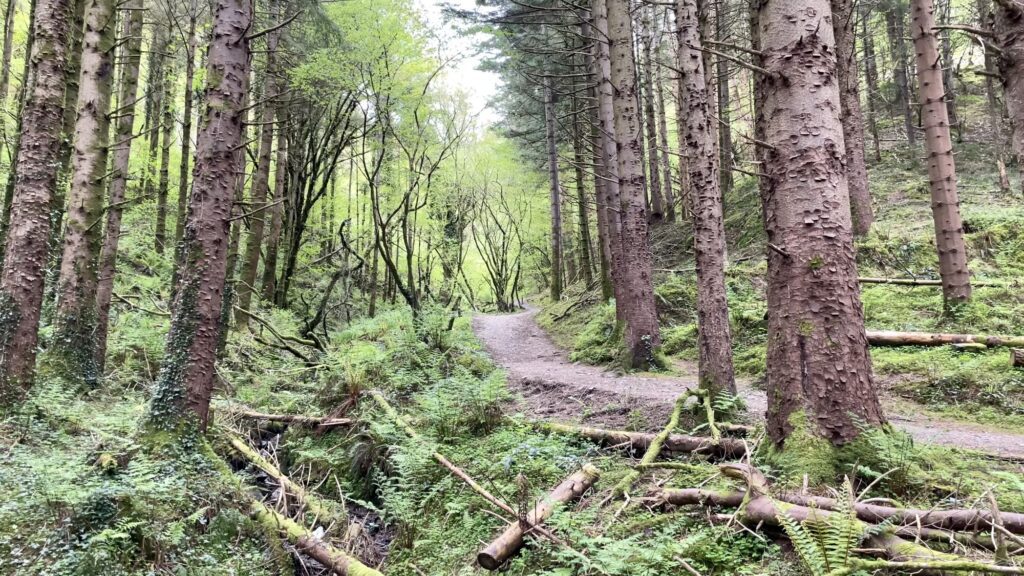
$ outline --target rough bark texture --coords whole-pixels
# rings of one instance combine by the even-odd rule
[[[16,173],[9,224],[7,229],[3,271],[0,277],[0,404],[16,403],[31,384],[33,379],[50,225],[50,210],[56,184],[55,169],[59,156],[70,6],[69,0],[37,0],[34,13],[31,86],[22,112],[23,126],[15,167]]]
[[[681,137],[681,155],[688,159],[685,163],[692,189],[692,203],[694,250],[697,273],[697,302],[700,386],[714,395],[724,391],[735,394],[736,390],[733,369],[729,315],[725,283],[725,259],[726,247],[719,173],[719,156],[715,138],[717,123],[710,113],[709,98],[702,55],[697,0],[679,0],[676,4],[676,18],[678,33],[677,67],[680,71],[680,99],[677,112],[685,123],[685,130]]]
[[[897,90],[897,111],[903,115],[905,135],[911,146],[916,145],[916,132],[911,103],[911,96],[908,69],[909,56],[905,40],[906,10],[901,0],[895,0],[892,5],[884,11],[886,19],[888,37],[894,64],[894,80]]]
[[[998,59],[998,68],[1001,75],[1006,104],[1008,110],[1012,128],[1012,149],[1017,158],[1018,167],[1020,171],[1022,189],[1024,189],[1024,4],[1017,0],[997,0],[998,13],[995,19],[995,29],[997,42],[1002,51]]]
[[[154,391],[147,417],[149,429],[182,433],[194,423],[205,430],[213,381],[227,260],[227,246],[233,197],[236,185],[237,153],[242,143],[243,106],[249,77],[249,42],[246,36],[251,24],[251,4],[246,0],[217,0],[208,59],[205,114],[197,145],[194,178],[183,244],[184,253],[174,302],[165,358]]]
[[[273,145],[275,104],[271,100],[280,90],[275,82],[271,82],[261,108],[261,128],[259,154],[250,195],[250,210],[259,211],[252,214],[249,233],[246,239],[245,250],[240,279],[236,289],[238,304],[235,314],[236,328],[241,329],[247,326],[248,316],[244,311],[249,309],[256,279],[264,233],[266,214],[266,205],[269,192],[269,182]],[[269,76],[275,74],[275,54],[278,42],[278,34],[274,32],[267,37],[267,60],[266,69]]]
[[[617,142],[622,252],[624,256],[618,280],[622,282],[621,300],[616,303],[623,308],[624,336],[627,353],[626,364],[634,368],[649,368],[659,362],[657,356],[660,340],[652,280],[652,259],[648,236],[648,222],[645,195],[645,181],[641,150],[642,129],[638,106],[632,37],[632,23],[627,0],[607,0],[607,20],[611,70],[611,85],[614,89],[613,99],[615,138]]]
[[[942,279],[944,303],[948,307],[968,300],[972,296],[957,188],[957,181],[947,108],[944,102],[944,86],[931,0],[911,0],[911,31],[916,53],[931,195],[932,208],[940,275]]]
[[[114,143],[111,147],[113,162],[106,220],[105,235],[101,252],[96,299],[97,319],[95,353],[98,374],[102,374],[104,366],[111,304],[121,228],[121,221],[128,177],[131,151],[141,56],[141,39],[143,27],[143,14],[141,3],[137,0],[131,6],[123,25],[123,37],[127,39],[118,102],[121,109],[117,124]]]
[[[769,245],[768,270],[767,432],[774,444],[782,446],[797,425],[806,421],[804,433],[822,437],[839,445],[860,435],[859,423],[878,424],[885,422],[874,388],[858,286],[845,169],[845,157],[829,0],[805,0],[797,5],[785,0],[769,0],[761,5],[759,17],[763,66],[771,73],[763,79],[763,118],[766,142],[773,147],[763,153],[767,177],[763,191],[763,213]]]
[[[616,316],[619,321],[623,320],[624,292],[624,284],[622,280],[623,266],[622,226],[619,176],[618,151],[615,135],[614,89],[611,78],[610,46],[608,42],[607,0],[594,0],[593,10],[596,44],[595,48],[596,56],[595,74],[596,78],[598,107],[600,156],[598,169],[603,181],[604,203],[606,210],[606,233],[609,244],[611,278],[616,305]]]
[[[873,212],[868,182],[865,155],[864,119],[861,107],[858,83],[858,67],[856,63],[854,0],[831,0],[832,22],[836,45],[837,67],[837,79],[840,90],[841,115],[846,152],[846,167],[854,234],[858,236],[867,235],[873,222]]]
[[[550,243],[550,258],[551,270],[550,294],[553,301],[561,300],[563,271],[562,258],[563,245],[562,239],[561,196],[556,135],[556,126],[554,92],[550,85],[545,85],[544,89],[545,99],[544,103],[549,182],[550,188],[550,216],[551,220]]]

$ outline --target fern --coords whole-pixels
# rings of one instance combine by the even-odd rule
[[[844,482],[841,496],[834,511],[826,515],[811,515],[801,523],[786,513],[785,503],[776,503],[779,521],[801,560],[813,576],[823,576],[850,566],[853,551],[867,535],[863,525],[857,518],[854,508],[854,495],[851,482],[847,476]]]

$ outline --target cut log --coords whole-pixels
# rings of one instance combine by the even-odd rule
[[[348,521],[346,512],[338,505],[332,502],[324,500],[309,492],[286,476],[276,467],[264,458],[246,442],[237,436],[229,435],[229,441],[232,447],[244,458],[271,477],[281,486],[285,493],[293,496],[301,506],[318,518],[320,522],[326,526],[333,524],[342,527],[347,527]]]
[[[944,345],[974,343],[992,347],[1024,347],[1024,337],[1016,336],[982,335],[939,333],[887,331],[867,330],[867,336],[869,344],[875,346],[940,346]]]
[[[905,278],[860,277],[857,281],[862,284],[888,284],[899,285],[922,286],[942,286],[941,280]],[[972,280],[972,285],[976,286],[995,287],[1006,286],[1006,283],[995,281],[982,281]]]
[[[252,501],[250,508],[250,513],[253,518],[269,528],[278,532],[301,551],[329,569],[338,576],[384,576],[380,572],[363,564],[357,559],[343,551],[336,548],[323,541],[304,527],[257,501]]]
[[[1011,367],[1024,367],[1024,348],[1011,348]]]
[[[581,436],[602,444],[613,446],[627,446],[633,450],[646,450],[655,439],[656,434],[603,429],[550,422],[535,423],[540,428],[550,431]],[[664,441],[662,450],[672,453],[701,453],[726,458],[739,458],[747,452],[747,446],[742,440],[722,437],[716,442],[711,438],[674,434],[670,434]]]
[[[522,547],[525,534],[529,531],[531,526],[536,526],[551,516],[557,505],[576,499],[592,487],[599,477],[599,470],[588,464],[555,487],[527,516],[525,522],[516,521],[509,525],[504,532],[477,555],[478,563],[487,570],[495,570]]]
[[[353,420],[348,418],[336,418],[283,414],[271,414],[256,412],[254,411],[231,408],[226,410],[227,413],[241,417],[256,420],[264,420],[276,422],[280,422],[302,426],[315,427],[333,427],[348,426],[352,425]]]

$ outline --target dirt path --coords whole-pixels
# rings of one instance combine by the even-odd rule
[[[678,365],[680,376],[625,375],[586,365],[570,362],[565,354],[536,323],[536,309],[519,313],[503,315],[478,315],[473,322],[474,330],[496,362],[507,370],[510,386],[523,397],[518,409],[538,418],[612,427],[632,426],[652,430],[659,429],[667,418],[675,399],[686,390],[697,386],[695,365],[685,363]],[[1024,459],[1024,436],[981,425],[933,418],[919,414],[902,413],[894,409],[894,403],[887,402],[887,416],[894,425],[908,432],[916,441],[984,451],[1006,457]],[[750,420],[762,419],[767,408],[764,392],[753,388],[746,382],[740,382],[740,394],[747,403]]]

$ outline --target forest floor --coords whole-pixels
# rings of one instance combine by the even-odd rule
[[[568,360],[568,353],[553,342],[537,322],[538,309],[530,308],[520,313],[477,315],[473,322],[474,330],[496,363],[507,371],[510,388],[521,395],[518,408],[524,413],[541,419],[619,428],[659,429],[667,419],[676,397],[697,386],[696,363],[676,359],[674,374],[627,374]],[[878,380],[882,388],[882,398],[890,423],[911,435],[916,441],[981,451],[1007,458],[1024,460],[1024,436],[984,425],[928,416],[920,406],[885,393],[886,383],[899,376],[880,376]],[[750,380],[738,379],[739,394],[747,406],[747,417],[752,423],[763,419],[766,408],[765,392],[754,387]]]

